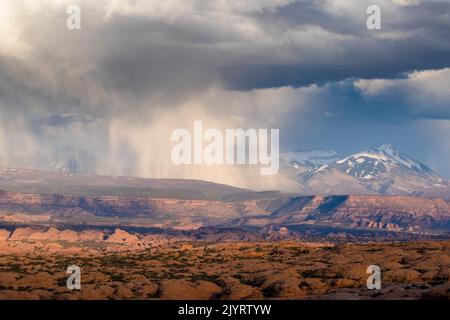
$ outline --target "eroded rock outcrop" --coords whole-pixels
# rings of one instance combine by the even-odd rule
[[[54,241],[58,240],[59,232],[56,228],[52,227],[45,232],[34,232],[31,234],[29,236],[27,240],[36,241]]]
[[[105,236],[103,232],[94,230],[85,230],[81,232],[80,232],[78,236],[79,237],[79,241],[92,241],[96,242],[103,241]]]
[[[11,234],[12,233],[8,231],[3,229],[0,229],[0,241],[4,241],[8,240]]]
[[[196,283],[189,282],[185,280],[166,280],[161,282],[158,290],[161,299],[166,300],[208,300],[213,298],[221,292],[221,288],[215,284],[211,282],[204,281],[200,281]]]
[[[127,232],[120,229],[116,229],[114,233],[115,234],[113,234],[107,238],[106,242],[115,243],[123,243],[130,244],[135,243],[139,241],[139,238],[135,235],[130,234]]]
[[[14,231],[9,239],[11,241],[19,241],[28,240],[29,236],[35,232],[32,228],[28,227],[26,228],[18,228]]]

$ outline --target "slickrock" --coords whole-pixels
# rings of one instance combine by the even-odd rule
[[[248,285],[242,284],[238,279],[229,277],[224,279],[220,280],[222,286],[224,287],[220,296],[221,299],[228,300],[254,300],[263,299],[263,295],[259,290]]]
[[[201,281],[195,283],[184,280],[165,280],[160,283],[159,291],[161,299],[176,300],[207,300],[212,298],[220,293],[221,291],[220,287],[211,282]]]
[[[84,252],[84,248],[82,247],[77,247],[73,246],[75,247],[64,248],[59,251],[63,254],[70,255],[76,255],[80,254]]]
[[[77,232],[70,230],[63,230],[65,231],[61,231],[58,236],[58,240],[71,242],[75,242],[79,241],[79,237]]]
[[[97,271],[91,271],[93,272],[84,273],[83,276],[83,281],[87,283],[94,282],[102,283],[106,283],[108,282],[110,278],[109,276]]]
[[[110,294],[110,290],[105,290],[105,287],[99,288],[97,286],[91,285],[84,285],[81,291],[77,292],[77,298],[79,299],[86,300],[90,300],[107,299]]]
[[[118,299],[124,299],[122,300],[131,299],[134,295],[133,291],[128,288],[122,286],[118,288],[117,288],[113,295]]]
[[[358,282],[353,280],[342,278],[343,279],[338,279],[335,284],[337,288],[351,288],[359,286],[361,284]]]
[[[160,247],[166,245],[176,239],[164,239],[158,236],[152,235],[146,235],[142,240],[143,242],[151,246],[152,247]]]
[[[104,239],[104,233],[99,231],[91,230],[85,230],[79,233],[79,240],[82,241],[96,241],[96,242],[105,240]]]
[[[38,294],[21,291],[7,290],[3,290],[5,291],[0,291],[0,300],[39,300],[40,296]]]
[[[2,229],[0,231],[0,241],[7,241],[9,238],[11,234],[12,233],[6,230]]]
[[[261,287],[265,297],[280,297],[298,298],[306,295],[306,291],[300,288],[301,279],[287,272],[282,272],[278,273],[272,274],[265,276],[263,284]]]
[[[180,250],[185,251],[191,250],[193,249],[193,245],[192,244],[188,244],[184,243],[180,246]]]
[[[47,244],[43,245],[41,249],[49,253],[53,253],[60,252],[63,248],[64,247],[60,244],[56,243],[45,243]]]
[[[397,262],[393,261],[391,262],[387,262],[383,264],[383,266],[385,269],[392,270],[399,269],[403,268],[403,265]],[[418,269],[418,265],[414,266]]]
[[[124,243],[128,244],[135,243],[139,241],[139,239],[137,236],[129,234],[129,233],[120,229],[116,229],[114,233],[115,234],[110,235],[106,241],[112,243]]]
[[[313,294],[322,294],[326,292],[329,288],[329,286],[323,282],[318,278],[308,278],[306,279],[305,279],[301,282],[300,286],[302,289],[306,289]]]
[[[20,279],[16,281],[16,286],[21,287],[30,287],[28,286],[40,288],[49,289],[53,288],[54,284],[54,278],[51,274],[44,272],[40,272],[35,274],[30,275],[26,275]]]
[[[396,282],[416,282],[420,280],[422,275],[418,272],[414,270],[406,269],[396,269],[398,270],[393,270],[385,272],[384,274],[384,278],[389,281]]]
[[[431,281],[437,277],[439,273],[440,272],[436,271],[432,270],[434,271],[428,271],[423,273],[421,277],[424,281]]]
[[[439,273],[439,276],[443,279],[448,280],[446,281],[450,281],[450,268],[447,268],[443,270]]]
[[[17,274],[10,272],[6,272],[2,271],[1,273],[0,271],[0,282],[1,286],[6,287],[11,287],[16,285],[17,278]]]
[[[33,299],[249,299],[395,299],[448,298],[450,273],[450,241],[422,242],[357,243],[320,246],[314,248],[303,243],[285,242],[261,243],[250,242],[228,243],[213,243],[195,242],[187,242],[194,245],[192,250],[179,250],[183,243],[138,251],[112,251],[108,253],[108,248],[126,250],[139,244],[107,243],[64,243],[44,241],[4,241],[0,243],[0,298]],[[82,291],[69,291],[64,283],[67,279],[66,267],[73,264],[82,267]],[[382,290],[367,290],[367,267],[370,263],[379,265],[382,272]],[[75,254],[69,252],[74,250],[83,250]],[[96,250],[89,254],[85,249]]]
[[[28,227],[26,228],[17,228],[13,233],[9,239],[11,241],[19,241],[28,240],[29,236],[35,232],[32,228]]]
[[[361,281],[361,279],[366,279],[367,277],[367,265],[366,265],[359,263],[358,264],[354,264],[349,266],[344,274],[344,276],[348,279],[357,281]]]
[[[41,241],[53,241],[58,240],[59,231],[55,228],[51,227],[48,231],[44,232],[35,232],[31,234],[28,238],[28,240]]]
[[[139,290],[137,291],[141,293],[143,299],[147,299],[150,298],[155,297],[158,291],[158,285],[154,283],[148,283],[150,284],[140,285],[138,286]]]

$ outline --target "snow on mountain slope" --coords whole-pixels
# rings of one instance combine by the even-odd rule
[[[335,162],[332,166],[343,172],[360,180],[366,180],[377,179],[388,174],[394,175],[399,174],[406,174],[413,175],[430,183],[439,183],[443,181],[440,176],[425,165],[413,159],[390,145],[382,145],[382,146],[355,154]]]
[[[346,173],[359,179],[373,179],[385,172],[389,172],[400,169],[413,172],[418,175],[426,179],[436,180],[437,181],[442,180],[439,175],[423,164],[413,159],[390,145],[383,145],[377,148],[358,153],[337,161],[333,166],[338,168]]]
[[[402,195],[407,194],[431,194],[445,190],[450,190],[448,182],[444,181],[439,175],[422,163],[401,152],[391,145],[382,145],[382,146],[357,153],[336,161],[321,166],[312,170],[298,174],[298,181],[305,190],[316,192],[322,190],[325,192],[331,190],[335,193],[347,193],[355,190],[360,193],[398,194]]]

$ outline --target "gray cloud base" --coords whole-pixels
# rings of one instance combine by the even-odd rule
[[[79,1],[83,14],[81,31],[70,32],[66,29],[64,4],[54,5],[39,0],[40,6],[31,8],[26,2],[7,0],[12,15],[11,26],[20,32],[0,46],[0,112],[2,128],[0,138],[2,154],[16,152],[19,145],[51,150],[69,144],[84,148],[104,158],[119,144],[123,153],[128,153],[124,166],[134,166],[142,156],[141,145],[132,141],[129,128],[147,128],[163,121],[169,129],[181,124],[174,120],[187,109],[192,111],[186,122],[205,115],[227,125],[270,126],[280,127],[283,148],[332,147],[343,153],[382,143],[393,143],[447,175],[450,171],[445,164],[450,154],[444,141],[438,142],[430,132],[446,135],[450,109],[445,96],[450,78],[445,70],[450,66],[449,1],[275,1],[221,2],[187,1],[147,2]],[[382,10],[382,30],[370,31],[366,28],[366,9],[369,4],[379,4]],[[415,71],[444,70],[443,74],[436,71],[411,79]],[[113,142],[118,131],[127,133],[120,143]],[[117,130],[118,122],[122,123],[124,130]],[[375,78],[386,81],[374,85]],[[146,136],[150,145],[155,142]]]

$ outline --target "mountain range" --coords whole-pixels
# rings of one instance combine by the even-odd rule
[[[258,192],[200,180],[178,179],[148,179],[135,177],[69,173],[65,170],[55,172],[27,169],[0,168],[0,225],[32,225],[89,227],[120,226],[187,230],[213,226],[243,230],[258,228],[281,228],[329,234],[331,229],[374,230],[416,234],[444,234],[450,230],[450,194],[447,182],[429,168],[392,147],[387,145],[342,158],[333,152],[322,153],[317,151],[294,155],[296,160],[285,161],[283,173],[289,172],[301,187],[317,189],[317,194],[295,193],[285,193],[274,191]],[[446,195],[441,197],[431,197],[419,196],[432,191]],[[402,195],[388,195],[393,192]]]
[[[283,153],[281,157],[284,162],[284,169],[282,174],[289,175],[296,180],[303,194],[370,194],[393,195],[410,195],[441,196],[446,197],[450,196],[450,184],[438,174],[421,162],[414,159],[391,145],[386,144],[343,157],[333,151],[313,150]]]
[[[344,157],[332,150],[305,150],[284,152],[280,156],[280,174],[273,179],[279,182],[268,186],[261,182],[257,171],[247,166],[243,170],[243,175],[249,183],[246,187],[257,190],[277,189],[286,192],[305,195],[324,195],[347,194],[377,195],[410,195],[433,196],[450,199],[450,183],[424,164],[388,144],[362,151]],[[67,148],[57,153],[36,152],[28,159],[18,159],[14,162],[18,168],[31,168],[46,172],[70,175],[94,175],[98,173],[111,173],[116,172],[87,152],[81,149]]]

